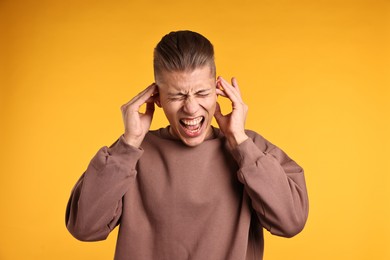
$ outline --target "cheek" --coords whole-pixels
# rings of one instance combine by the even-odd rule
[[[167,118],[174,118],[176,115],[178,110],[178,106],[172,103],[162,103],[162,108]]]
[[[215,96],[216,97],[211,97],[203,100],[201,103],[202,107],[203,107],[208,111],[211,113],[214,113],[216,106],[217,97]]]

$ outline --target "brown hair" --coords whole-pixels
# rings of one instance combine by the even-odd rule
[[[172,32],[164,36],[154,49],[154,72],[155,76],[159,73],[165,71],[169,72],[176,71],[191,71],[197,68],[209,65],[211,69],[211,73],[215,76],[214,48],[210,41],[199,33],[186,30],[184,31],[180,31]]]

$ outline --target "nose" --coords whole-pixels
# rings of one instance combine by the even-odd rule
[[[188,97],[184,102],[183,111],[188,114],[191,115],[195,115],[197,111],[198,111],[200,106],[196,98],[192,97]]]

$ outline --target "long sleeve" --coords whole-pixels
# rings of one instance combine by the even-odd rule
[[[233,151],[233,155],[239,165],[238,177],[239,181],[243,183],[246,191],[250,197],[253,209],[255,210],[262,226],[275,235],[287,237],[292,237],[302,230],[306,222],[308,214],[308,199],[303,169],[287,156],[282,150],[270,143],[260,136],[251,132],[251,137],[241,144]]]
[[[143,150],[127,145],[121,136],[110,148],[106,147],[101,148],[91,161],[86,171],[81,177],[73,189],[67,206],[66,215],[66,225],[69,231],[75,238],[85,241],[93,241],[105,239],[113,228],[118,224],[122,211],[122,198],[128,189],[136,174],[135,168],[138,160],[141,157]]]

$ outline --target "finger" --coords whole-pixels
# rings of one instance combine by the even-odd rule
[[[136,109],[140,109],[138,108],[147,101],[155,92],[157,88],[155,83],[153,83],[141,92],[128,102],[122,106],[122,109],[125,109],[129,107],[134,105]]]
[[[237,79],[234,77],[232,77],[231,82],[232,82],[232,86],[236,88],[239,94],[241,95],[240,89],[238,83]]]
[[[219,89],[216,89],[216,94],[220,96],[227,97],[226,93],[223,91]]]
[[[220,120],[223,116],[221,112],[220,104],[217,102],[216,105],[215,113],[214,114],[215,119],[216,117],[217,122],[220,121]]]
[[[137,103],[140,99],[141,104],[143,104],[149,97],[153,95],[154,91],[156,88],[156,84],[154,83],[150,85],[149,86],[139,93],[128,102],[127,104]]]
[[[242,99],[240,94],[235,87],[231,86],[228,82],[221,77],[219,77],[220,81],[219,81],[223,88],[223,90],[226,94],[229,99],[234,103],[238,102],[242,102]]]
[[[222,96],[227,97],[227,94],[226,94],[224,89],[222,85],[222,78],[218,78],[217,81],[216,87],[216,91],[217,95],[221,95]]]
[[[219,77],[220,81],[219,80],[221,87],[222,85],[223,90],[227,91],[231,90],[231,94],[232,93],[237,96],[239,97],[240,95],[239,91],[237,91],[237,89],[223,78],[224,77]]]
[[[151,103],[155,102],[156,98],[157,100],[158,94],[155,94],[151,96],[143,103],[150,103],[153,102]]]
[[[146,105],[145,115],[150,116],[152,119],[155,109],[154,101],[151,102],[147,102]]]
[[[156,84],[154,83],[149,86],[143,91],[139,93],[136,97],[131,100],[134,101],[129,103],[131,104],[136,104],[141,105],[145,103],[155,92],[156,88]]]

